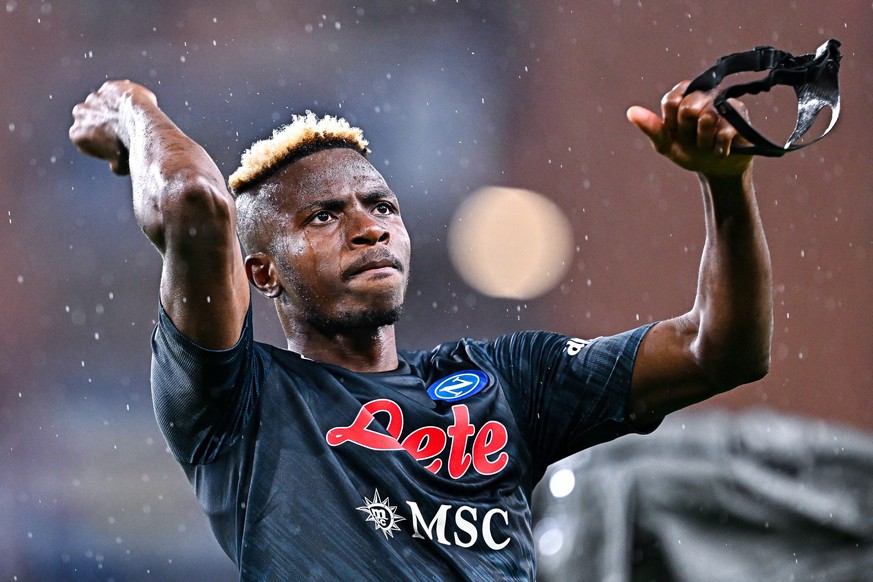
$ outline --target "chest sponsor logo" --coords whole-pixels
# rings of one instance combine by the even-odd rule
[[[434,400],[439,400],[447,402],[455,402],[473,396],[484,388],[488,382],[488,376],[483,372],[476,370],[467,370],[455,373],[439,380],[430,386],[427,391],[428,395]]]
[[[366,521],[373,523],[376,530],[382,532],[386,538],[394,536],[394,531],[402,532],[399,522],[407,521],[412,529],[412,537],[416,539],[435,541],[442,545],[469,548],[481,540],[491,550],[501,550],[511,543],[511,538],[494,531],[502,522],[503,526],[509,526],[509,513],[501,508],[492,508],[482,513],[479,508],[466,505],[454,506],[447,504],[442,504],[433,516],[425,516],[418,504],[413,501],[407,501],[409,519],[401,515],[397,506],[391,506],[388,498],[381,499],[377,489],[372,499],[364,497],[364,505],[356,509],[367,514]]]
[[[406,519],[398,514],[396,506],[391,506],[389,498],[381,499],[377,488],[372,499],[364,498],[364,505],[356,508],[357,510],[369,514],[365,521],[373,523],[376,530],[382,532],[386,538],[393,537],[393,531],[400,531],[400,527],[396,524]]]
[[[437,426],[423,426],[404,434],[404,415],[399,405],[390,399],[377,399],[364,404],[351,424],[330,429],[325,436],[327,444],[334,447],[349,443],[379,451],[406,451],[419,462],[425,463],[425,468],[435,474],[444,469],[452,479],[460,479],[471,469],[482,475],[493,475],[502,471],[508,463],[509,455],[503,450],[508,442],[508,431],[502,423],[493,420],[485,422],[479,428],[471,423],[468,406],[461,404],[452,406],[453,423],[445,429]],[[441,455],[447,448],[448,457],[445,463]],[[380,423],[376,418],[377,414],[384,422]]]

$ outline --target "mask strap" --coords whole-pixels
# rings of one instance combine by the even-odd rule
[[[817,142],[831,131],[839,117],[840,107],[838,77],[840,58],[839,41],[832,39],[822,45],[815,53],[797,57],[769,46],[757,47],[751,51],[736,53],[719,58],[715,65],[702,73],[692,81],[686,90],[685,96],[694,91],[710,91],[716,88],[727,75],[742,72],[770,71],[766,77],[752,82],[734,85],[726,88],[716,97],[714,104],[719,113],[752,145],[735,147],[732,151],[747,154],[777,157]],[[732,98],[769,91],[774,85],[787,85],[793,87],[798,101],[798,114],[795,128],[785,145],[781,147],[771,142],[753,128],[727,100]],[[832,111],[829,125],[819,137],[802,144],[794,143],[810,129],[818,115],[824,107],[830,107]]]

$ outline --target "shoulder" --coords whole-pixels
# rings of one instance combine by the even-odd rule
[[[454,362],[458,364],[468,362],[479,365],[500,364],[511,362],[521,365],[532,360],[538,360],[543,355],[557,355],[564,351],[569,351],[571,355],[574,349],[578,350],[580,345],[587,345],[590,340],[583,340],[548,331],[534,330],[515,332],[498,336],[492,339],[475,339],[467,337],[454,341],[439,344],[428,350],[402,350],[398,353],[413,369],[426,370],[435,366],[440,367],[446,362]]]

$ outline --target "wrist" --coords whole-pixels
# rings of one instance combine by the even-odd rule
[[[158,107],[153,93],[145,88],[137,86],[133,86],[126,89],[120,96],[118,104],[119,122],[117,133],[124,146],[130,148],[130,138],[137,133],[137,126],[141,125],[144,117],[149,118]]]
[[[752,170],[751,165],[741,172],[728,174],[715,174],[698,172],[698,177],[701,182],[707,186],[714,192],[746,191],[751,189],[752,181]]]

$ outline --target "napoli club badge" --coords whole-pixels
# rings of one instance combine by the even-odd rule
[[[449,402],[456,402],[470,397],[476,394],[488,385],[488,376],[480,370],[465,370],[450,375],[439,380],[430,386],[427,391],[428,395],[434,400]]]

